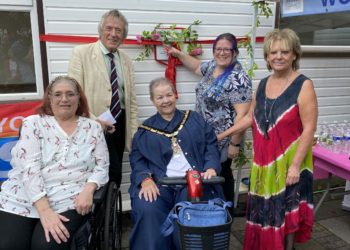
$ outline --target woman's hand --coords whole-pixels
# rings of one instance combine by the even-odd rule
[[[168,56],[170,55],[175,57],[178,58],[181,54],[182,52],[174,47],[170,47],[165,45],[165,50]]]
[[[203,174],[202,172],[202,178],[205,179],[211,179],[211,177],[216,176],[217,176],[217,175],[216,171],[212,168],[207,169]]]
[[[70,235],[68,231],[64,225],[63,222],[67,222],[70,220],[66,217],[61,215],[55,212],[50,208],[46,208],[48,209],[42,210],[39,212],[40,220],[45,233],[45,237],[47,242],[50,242],[50,234],[59,245],[62,241],[66,243]]]
[[[83,216],[91,212],[92,207],[93,203],[93,196],[95,191],[97,187],[95,183],[87,183],[84,188],[75,199],[75,206],[77,213],[83,215]]]
[[[298,166],[293,165],[291,166],[290,166],[287,173],[286,184],[288,186],[295,184],[298,182],[299,182],[300,177],[300,173],[299,168]]]
[[[153,180],[154,179],[148,178],[141,183],[141,189],[139,193],[139,198],[142,199],[142,194],[146,201],[152,202],[156,200],[158,195],[160,195],[159,189]]]
[[[221,133],[217,134],[217,140],[220,141],[222,141],[226,136],[224,131],[223,133]]]
[[[170,47],[165,45],[165,50],[168,56],[170,56],[170,55],[179,59],[185,67],[199,76],[203,76],[203,75],[200,68],[201,61],[194,57],[189,55],[178,49],[174,47]]]
[[[228,149],[228,158],[231,159],[232,159],[238,156],[240,148],[233,145],[229,144]]]

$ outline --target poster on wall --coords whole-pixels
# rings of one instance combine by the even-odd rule
[[[11,149],[16,143],[18,139],[19,128],[20,128],[23,118],[35,113],[37,109],[41,103],[40,101],[35,101],[33,102],[25,102],[9,104],[0,104],[0,181],[4,181],[7,177],[8,172],[11,168],[10,162],[11,158]]]

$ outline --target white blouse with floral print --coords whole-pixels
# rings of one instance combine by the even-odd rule
[[[12,157],[11,164],[13,169],[9,173],[9,179],[2,184],[0,195],[0,210],[28,217],[39,218],[38,213],[33,205],[34,202],[47,195],[50,206],[55,212],[60,213],[68,210],[75,209],[74,201],[76,197],[81,191],[87,182],[91,182],[96,183],[98,187],[108,182],[108,174],[109,158],[108,151],[102,129],[99,123],[87,118],[79,117],[77,127],[74,133],[69,136],[64,131],[53,116],[46,116],[32,115],[23,120],[20,139],[12,150]]]

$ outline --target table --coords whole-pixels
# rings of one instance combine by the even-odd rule
[[[319,208],[329,192],[331,187],[331,179],[333,175],[334,175],[346,180],[350,180],[350,160],[348,154],[338,154],[334,153],[327,149],[316,144],[313,148],[314,175],[314,179],[323,179],[327,178],[327,186],[321,198],[317,204],[314,210],[315,215]]]

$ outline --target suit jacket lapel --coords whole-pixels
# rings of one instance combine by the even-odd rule
[[[108,87],[110,87],[110,78],[106,67],[104,58],[100,47],[99,42],[96,42],[94,51],[92,55],[93,60],[95,61],[95,66],[100,75],[102,79],[100,80]],[[102,84],[101,81],[100,84]]]
[[[129,80],[129,75],[126,71],[126,70],[128,67],[128,66],[125,59],[124,61],[124,53],[119,50],[118,49],[119,53],[120,63],[122,75],[124,82],[124,90],[125,96],[124,94],[125,102],[126,104],[126,99],[128,98],[129,92],[129,85],[130,87]]]

